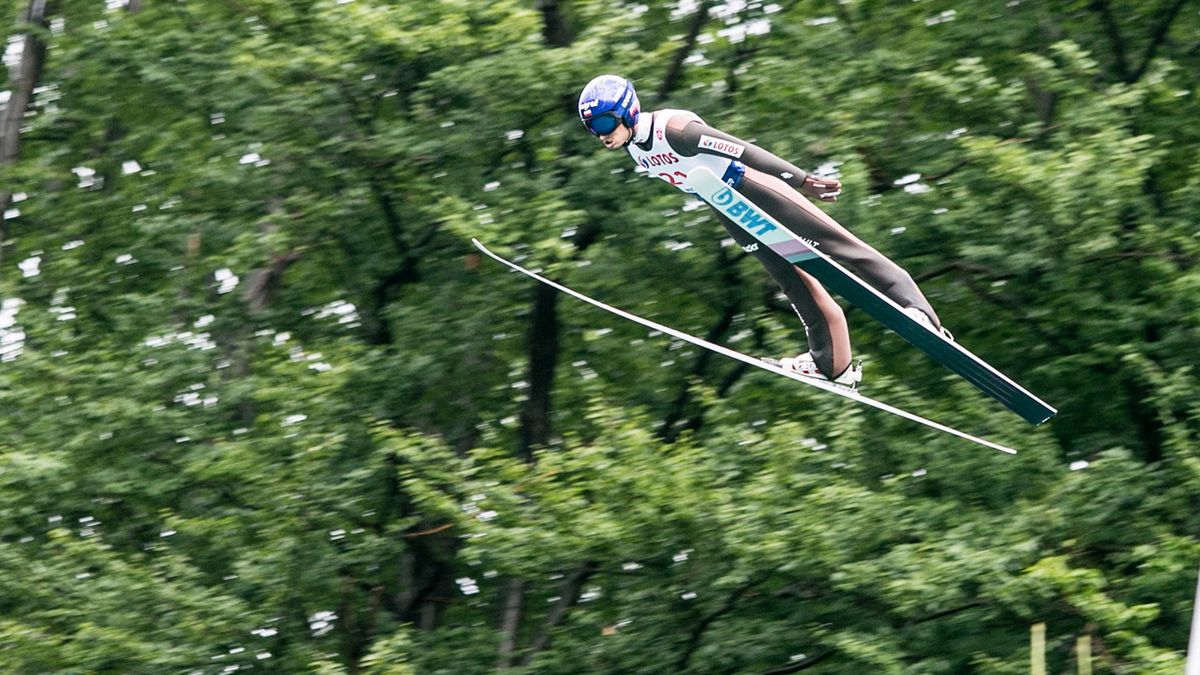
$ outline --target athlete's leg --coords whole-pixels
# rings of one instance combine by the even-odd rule
[[[902,307],[914,307],[927,314],[937,328],[941,325],[937,315],[910,275],[898,265],[855,236],[780,179],[748,168],[740,190],[753,202],[765,210],[798,235],[818,243],[820,251],[843,265]]]
[[[722,216],[717,216],[734,241],[757,258],[789,300],[805,328],[809,349],[818,368],[830,379],[840,376],[851,364],[851,348],[846,319],[840,307],[828,292],[813,278],[765,246],[760,245],[748,231]]]
[[[812,302],[802,312],[797,302],[799,293],[785,291],[806,328],[810,351],[819,369],[830,379],[838,377],[851,365],[852,353],[847,321],[841,308],[825,288],[815,279],[788,262],[789,267],[801,281],[807,293],[806,297]],[[813,329],[814,324],[819,328]]]

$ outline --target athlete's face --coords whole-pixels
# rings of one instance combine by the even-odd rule
[[[614,130],[609,134],[597,136],[607,149],[618,149],[623,147],[631,138],[633,131],[623,124],[618,124]]]

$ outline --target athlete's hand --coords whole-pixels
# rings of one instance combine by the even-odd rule
[[[805,178],[804,184],[800,187],[800,192],[806,196],[815,198],[825,201],[836,201],[841,191],[842,185],[837,179],[820,177],[809,174]]]

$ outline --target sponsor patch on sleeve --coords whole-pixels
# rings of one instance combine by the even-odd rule
[[[711,150],[732,157],[737,158],[741,157],[745,149],[744,145],[724,140],[707,135],[701,135],[698,145],[699,149],[704,150]]]

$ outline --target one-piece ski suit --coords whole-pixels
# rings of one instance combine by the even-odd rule
[[[940,327],[939,318],[908,272],[848,231],[797,191],[805,182],[805,172],[790,163],[754,145],[708,126],[700,117],[690,111],[667,109],[641,114],[634,136],[626,147],[635,162],[653,176],[666,181],[686,192],[691,192],[684,180],[689,170],[705,166],[799,236],[817,244],[821,250],[901,306],[918,308]],[[788,298],[805,327],[809,348],[817,366],[827,377],[834,378],[851,364],[851,348],[845,319],[840,307],[816,280],[757,241],[747,230],[718,213],[718,218],[736,243],[758,259]]]

